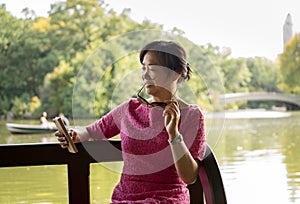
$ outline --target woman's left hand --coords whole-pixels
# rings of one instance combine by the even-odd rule
[[[178,102],[173,100],[169,100],[171,101],[164,101],[168,104],[165,108],[163,112],[164,122],[165,127],[169,135],[170,139],[174,139],[179,133],[178,128],[180,116],[180,111]]]

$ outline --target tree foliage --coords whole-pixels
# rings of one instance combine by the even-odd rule
[[[283,53],[279,56],[279,65],[280,73],[281,73],[284,84],[281,84],[281,88],[285,91],[295,93],[300,93],[300,80],[299,82],[300,76],[300,34],[298,33],[288,42]]]
[[[46,74],[52,71],[54,66],[59,62],[58,58],[48,45],[50,40],[46,38],[45,34],[35,29],[32,26],[33,21],[29,19],[17,19],[13,17],[2,7],[0,10],[0,16],[1,20],[0,23],[2,28],[6,28],[0,30],[1,35],[0,44],[0,95],[0,99],[4,97],[11,101],[9,107],[11,108],[13,104],[12,103],[15,97],[23,94],[27,94],[31,96],[39,96],[39,89],[42,85]]]
[[[254,58],[250,58],[246,59],[246,63],[249,70],[251,74],[251,79],[248,86],[250,91],[257,91],[274,92],[278,92],[278,85],[280,82],[280,78],[277,66],[274,62],[265,58],[260,57],[256,57]]]
[[[47,111],[50,117],[62,112],[69,116],[87,117],[100,116],[106,113],[112,108],[135,94],[136,90],[141,86],[138,52],[149,39],[162,39],[176,40],[185,47],[190,65],[194,72],[188,86],[183,85],[179,90],[181,96],[188,101],[199,104],[202,108],[214,110],[212,96],[217,96],[225,92],[245,92],[258,90],[269,91],[275,91],[279,78],[273,62],[263,58],[246,59],[242,58],[231,58],[231,49],[210,45],[197,45],[183,37],[184,32],[175,27],[170,33],[163,32],[163,26],[146,20],[139,24],[129,17],[130,9],[125,9],[119,14],[112,10],[108,10],[104,1],[98,0],[67,0],[52,4],[48,17],[37,17],[34,12],[24,8],[25,18],[15,18],[6,9],[3,4],[0,8],[0,28],[0,37],[0,115],[13,111],[16,116],[22,117],[27,111],[39,116],[42,111]],[[281,56],[282,60],[281,64],[285,66],[290,56]],[[295,55],[296,51],[290,51],[287,46],[286,51]],[[294,71],[298,70],[290,66],[286,70]],[[150,30],[142,34],[135,31]],[[283,73],[287,78],[292,74]],[[118,38],[123,34],[129,34]]]

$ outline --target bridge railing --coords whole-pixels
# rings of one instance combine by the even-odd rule
[[[249,93],[234,93],[224,94],[219,96],[219,103],[224,105],[225,104],[232,103],[238,101],[261,101],[265,100],[274,101],[280,101],[293,104],[300,107],[300,97],[299,95],[287,94],[272,92],[251,92]]]

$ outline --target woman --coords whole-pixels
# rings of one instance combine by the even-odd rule
[[[188,104],[178,97],[176,93],[178,83],[190,78],[191,71],[189,65],[186,60],[186,54],[184,49],[178,44],[172,41],[153,41],[146,45],[140,52],[140,61],[142,65],[142,79],[144,84],[138,92],[137,97],[125,102],[94,123],[84,128],[76,130],[69,130],[72,139],[76,142],[84,141],[91,138],[96,139],[107,139],[120,134],[122,142],[122,151],[124,162],[123,170],[121,176],[120,181],[116,186],[113,192],[112,199],[112,203],[189,203],[189,193],[186,186],[196,181],[198,174],[198,163],[204,158],[205,148],[204,119],[198,106]],[[68,145],[64,137],[58,131],[56,135],[62,147],[66,148]],[[148,100],[142,97],[141,92],[145,89],[147,94],[151,96]]]

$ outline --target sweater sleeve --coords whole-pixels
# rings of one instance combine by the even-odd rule
[[[199,110],[198,120],[199,120],[196,136],[194,141],[192,145],[189,149],[190,152],[193,157],[194,158],[201,161],[204,159],[206,148],[206,143],[205,145],[206,140],[205,131],[204,117],[201,111]]]
[[[123,114],[124,116],[124,109],[128,103],[126,102],[117,107],[101,118],[93,123],[87,126],[86,128],[89,134],[93,139],[98,140],[108,139],[117,135],[120,133],[120,122],[122,119]]]

